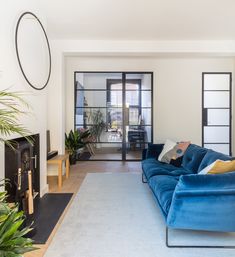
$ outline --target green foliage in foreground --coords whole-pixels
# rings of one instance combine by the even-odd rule
[[[4,191],[0,193],[0,257],[22,257],[24,253],[37,249],[37,248],[33,247],[33,240],[23,237],[33,229],[29,227],[22,227],[25,217],[23,211],[18,211],[18,206],[14,204],[10,206],[6,201],[7,193]],[[0,187],[3,187],[5,185],[5,181],[1,181]]]
[[[22,257],[24,253],[37,249],[33,245],[33,241],[25,236],[32,230],[32,228],[23,226],[24,221],[25,217],[23,212],[18,210],[18,206],[13,204],[9,205],[6,201],[7,196],[7,192],[1,190],[5,186],[6,180],[0,180],[0,257]],[[14,134],[24,137],[32,144],[32,139],[26,136],[31,133],[21,124],[19,122],[19,116],[26,113],[21,110],[23,106],[29,108],[28,104],[23,100],[22,96],[23,94],[19,92],[9,92],[6,90],[2,90],[0,93],[0,142],[2,142],[14,149],[15,149],[15,142],[11,140],[6,140],[6,138]]]
[[[0,142],[4,142],[9,146],[13,148],[14,148],[14,141],[9,140],[5,140],[6,137],[8,137],[13,134],[16,134],[20,136],[25,137],[28,141],[32,141],[33,140],[26,136],[30,133],[23,125],[19,123],[19,116],[25,114],[25,112],[21,110],[23,106],[28,108],[29,106],[28,105],[22,97],[23,94],[20,92],[8,92],[7,90],[4,90],[0,91]]]

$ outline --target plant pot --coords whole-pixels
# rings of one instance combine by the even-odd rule
[[[70,165],[72,165],[76,164],[76,154],[72,154],[74,155],[69,155],[69,159]]]

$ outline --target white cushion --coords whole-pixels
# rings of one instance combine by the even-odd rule
[[[175,147],[177,143],[169,139],[167,139],[164,145],[163,149],[158,158],[158,161],[161,161],[163,156],[169,151]]]

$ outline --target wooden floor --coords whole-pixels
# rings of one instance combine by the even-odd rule
[[[87,173],[111,172],[141,172],[141,162],[127,162],[115,161],[117,162],[111,161],[82,161],[84,162],[79,162],[75,165],[71,166],[70,172],[70,176],[67,180],[63,179],[63,186],[61,190],[58,190],[57,183],[57,177],[51,177],[53,176],[48,177],[49,191],[55,193],[62,193],[60,192],[67,193],[65,192],[72,193],[76,193],[79,189]],[[42,257],[44,254],[52,239],[60,225],[66,213],[69,208],[73,198],[72,198],[68,206],[61,217],[53,231],[50,237],[45,245],[37,245],[37,247],[41,249],[26,254],[23,256],[28,257]]]
[[[105,147],[101,148],[96,148],[95,151],[95,155],[91,156],[90,159],[95,160],[117,160],[122,160],[122,152],[121,148],[109,147]],[[127,160],[140,160],[142,157],[142,149],[136,148],[138,149],[128,149],[126,157]]]

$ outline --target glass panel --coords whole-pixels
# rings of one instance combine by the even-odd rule
[[[139,79],[135,80],[135,78],[132,82],[132,80],[128,80],[127,78],[126,87],[126,91],[138,91],[140,88],[140,81]]]
[[[103,125],[106,129],[107,130],[118,129],[122,129],[122,108],[92,108],[86,107],[88,108],[77,108],[77,113],[83,113],[81,114],[76,114],[75,119],[76,117],[76,125],[79,127],[83,126],[81,127],[87,128],[87,126],[91,126],[95,124],[99,124]]]
[[[121,80],[122,78],[122,74],[120,73],[76,73],[76,82],[78,82],[83,88],[87,90],[102,89],[106,90],[107,88],[107,80],[112,80],[116,79]]]
[[[143,129],[135,129],[131,126],[127,126],[126,130],[127,132],[127,141],[126,141],[129,145],[129,147],[133,146],[135,148],[140,147],[138,148],[142,148],[142,143],[143,145],[145,141],[146,143],[145,137],[146,139],[146,131]]]
[[[107,111],[107,123],[108,129],[122,129],[122,121],[123,119],[122,108],[108,108]]]
[[[108,97],[107,102],[107,106],[114,107],[122,107],[122,91],[116,91],[111,89],[111,90],[106,93],[111,97]],[[111,88],[113,88],[112,86]]]
[[[92,125],[87,125],[87,128],[89,128],[91,133],[92,139],[93,137],[93,142],[99,142],[97,143],[104,142],[102,143],[108,142],[106,143],[112,142],[116,142],[114,143],[120,142],[121,144],[122,140],[122,129],[120,128],[112,128],[107,129],[106,126],[100,127]],[[78,128],[82,128],[82,126],[80,125],[75,126]]]
[[[141,91],[141,101],[142,107],[151,107],[152,103],[151,102],[151,93],[153,92],[149,91]]]
[[[127,143],[134,142],[136,143],[137,141],[138,145],[140,143],[144,144],[142,143],[146,142],[151,142],[151,126],[126,126],[126,141]]]
[[[100,159],[107,160],[121,160],[122,158],[122,144],[120,143],[95,143],[93,144],[94,152],[95,154],[90,157],[91,160],[102,160]]]
[[[204,142],[207,143],[229,143],[229,127],[204,127]]]
[[[92,124],[103,123],[107,124],[107,117],[106,113],[107,109],[105,108],[91,108],[87,107],[85,108],[76,108],[76,114],[75,119],[76,125],[80,125],[83,124],[85,128],[86,126],[87,125]]]
[[[110,89],[107,90],[116,91],[122,91],[122,87],[123,87],[121,80],[120,78],[120,80],[118,79],[119,80],[115,80],[113,81],[112,79],[113,83],[110,82]],[[118,81],[118,84],[117,82]]]
[[[141,117],[140,124],[143,125],[151,125],[151,111],[150,107],[149,109],[142,108],[144,109],[141,109]]]
[[[127,115],[127,124],[132,125],[137,125],[135,126],[139,125],[139,121],[140,117],[139,112],[139,108],[128,108],[129,110],[129,115]]]
[[[81,129],[85,127],[81,124],[77,125],[76,124],[75,129]]]
[[[152,126],[144,126],[143,128],[145,132],[145,142],[149,142],[149,144],[152,140],[151,134],[152,128]]]
[[[75,102],[76,106],[77,107],[84,107],[84,91],[77,91],[75,92],[76,96],[76,104]]]
[[[230,75],[228,74],[205,74],[204,77],[204,90],[229,90],[230,82]]]
[[[141,148],[139,144],[131,143],[127,143],[126,146],[126,159],[129,160],[141,160],[142,158],[142,152],[144,148],[147,148],[147,144],[143,144],[142,143]]]
[[[134,90],[136,91],[126,91],[126,105],[129,106],[136,106],[140,105],[139,90]]]
[[[229,121],[230,113],[229,109],[209,109],[207,110],[208,120],[208,125],[229,125]]]
[[[204,147],[210,149],[211,149],[215,151],[216,151],[229,155],[229,144],[204,144]]]
[[[145,74],[141,73],[143,74],[126,74],[126,79],[140,79],[141,81],[141,90],[151,90],[151,74]]]
[[[77,99],[76,106],[79,107],[87,107],[85,106],[94,107],[106,107],[107,96],[107,92],[105,91],[77,91]]]
[[[204,108],[229,108],[229,92],[204,92]]]

